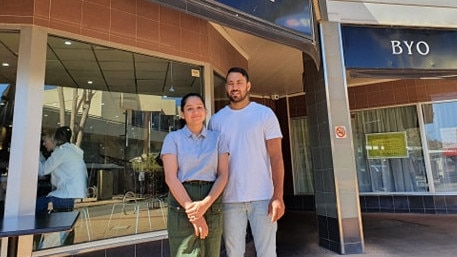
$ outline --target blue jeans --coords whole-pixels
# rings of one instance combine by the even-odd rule
[[[224,227],[223,234],[226,251],[228,257],[243,257],[245,252],[247,222],[249,221],[253,236],[256,248],[257,256],[264,257],[276,257],[276,240],[277,222],[272,223],[271,218],[268,214],[269,199],[264,201],[258,201],[238,203],[223,203],[224,217]]]
[[[71,198],[59,198],[51,196],[42,196],[37,198],[36,205],[36,214],[40,214],[47,213],[48,203],[51,202],[53,203],[53,209],[56,211],[61,211],[59,212],[68,211],[72,211],[74,207],[74,203],[75,199]]]
[[[35,214],[37,215],[46,214],[48,211],[48,203],[51,202],[53,203],[53,211],[58,212],[62,212],[73,211],[75,199],[71,198],[59,198],[52,196],[39,196],[36,201],[36,209]],[[55,233],[59,234],[60,245],[73,245],[75,233],[72,229],[71,231],[55,232]],[[43,239],[42,235],[34,235],[34,240],[35,250],[41,249],[46,246],[43,244]]]

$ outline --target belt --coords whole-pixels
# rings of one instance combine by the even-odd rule
[[[215,183],[213,181],[209,181],[195,180],[190,180],[192,181],[187,181],[183,182],[183,184],[198,185],[206,185]]]

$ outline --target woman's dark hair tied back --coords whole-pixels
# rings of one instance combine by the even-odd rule
[[[70,142],[71,140],[72,134],[72,130],[67,126],[62,126],[57,129],[55,133],[55,140],[57,145],[59,145]]]
[[[186,95],[182,97],[180,109],[182,110],[180,111],[184,111],[184,108],[186,104],[188,98],[192,97],[196,97],[200,98],[203,103],[203,104],[206,108],[205,103],[203,97],[201,95],[197,93],[190,93],[186,94]]]
[[[203,98],[200,94],[196,93],[189,93],[182,97],[181,102],[180,108],[181,112],[184,112],[184,108],[186,104],[188,99],[191,97],[198,97],[202,102],[206,109],[206,107],[205,102]],[[181,128],[185,126],[186,124],[185,120],[182,117],[179,121],[179,124]]]

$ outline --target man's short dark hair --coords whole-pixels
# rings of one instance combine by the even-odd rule
[[[251,81],[249,80],[249,76],[247,72],[244,68],[238,67],[233,67],[229,69],[226,76],[226,82],[227,80],[228,74],[232,73],[233,72],[240,73],[246,78],[246,82],[247,82]]]

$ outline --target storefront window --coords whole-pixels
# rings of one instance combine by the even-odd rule
[[[225,76],[214,73],[214,105],[215,109],[214,111],[216,112],[221,109],[229,103],[228,99],[226,95],[225,82]]]
[[[308,126],[306,118],[296,118],[291,120],[291,136],[293,172],[294,193],[299,194],[314,193],[314,188],[312,164],[311,157],[309,134]]]
[[[75,227],[75,243],[90,241],[166,229],[166,198],[168,190],[164,180],[163,170],[158,158],[164,137],[169,132],[180,128],[179,116],[180,98],[189,92],[202,93],[203,83],[201,76],[202,67],[87,43],[51,36],[48,41],[48,45],[42,125],[43,129],[56,128],[63,125],[70,126],[73,130],[74,137],[72,141],[84,150],[84,158],[88,171],[88,196],[76,202],[76,210],[81,212]]]
[[[457,161],[457,120],[454,115],[457,111],[457,102],[445,102],[443,103],[424,104],[422,107],[424,120],[424,125],[428,149],[433,180],[435,187],[435,191],[440,192],[449,192],[457,190],[457,171],[456,167]]]
[[[20,34],[16,31],[0,31],[0,91],[1,95],[0,106],[0,216],[3,216],[4,210],[4,205],[7,183],[8,165],[10,153],[10,147],[12,128],[13,109],[14,105],[15,89],[14,85],[16,80],[17,70],[17,56],[19,45],[19,40]]]
[[[420,136],[419,123],[415,106],[408,106],[404,107],[398,107],[354,112],[352,122],[358,180],[360,192],[423,192],[428,191],[425,168]],[[370,136],[366,135],[376,136],[377,140],[382,141],[382,143],[374,144],[370,141]],[[368,151],[378,146],[378,151],[370,155]],[[386,148],[391,148],[388,153]]]

